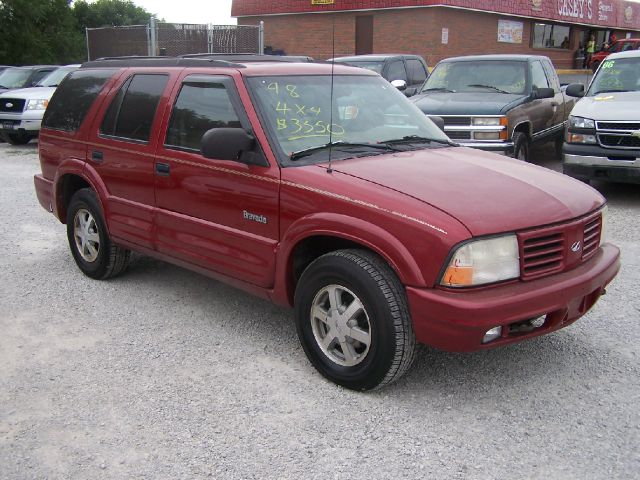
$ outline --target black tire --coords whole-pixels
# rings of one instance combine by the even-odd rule
[[[107,279],[121,274],[127,267],[130,256],[130,251],[113,244],[109,238],[100,206],[94,191],[88,188],[77,191],[70,201],[67,213],[67,235],[70,248],[76,264],[85,275],[95,279]]]
[[[4,132],[3,136],[6,142],[10,143],[12,145],[25,145],[30,141],[32,137],[28,134],[24,132],[10,133]]]
[[[513,135],[513,141],[514,145],[513,158],[519,159],[526,162],[530,162],[530,142],[526,134],[522,132],[515,132]]]
[[[353,390],[369,390],[382,387],[396,380],[406,372],[413,360],[416,343],[404,288],[391,268],[378,255],[362,250],[339,250],[321,256],[308,266],[301,277],[295,293],[295,311],[297,332],[307,357],[319,372],[331,381]],[[319,307],[335,291],[333,307],[339,305],[348,308],[334,310],[337,314],[333,320],[334,309]],[[361,306],[362,310],[352,316],[344,315],[356,304]],[[361,337],[368,336],[369,344],[363,343],[350,335]],[[325,333],[324,340],[331,340],[325,347],[321,345],[323,329]],[[319,319],[325,313],[325,321]]]
[[[554,149],[555,159],[558,160],[562,160],[563,158],[563,152],[562,152],[564,141],[564,137],[562,136],[558,136],[554,141]]]

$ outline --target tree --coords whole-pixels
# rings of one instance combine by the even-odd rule
[[[75,19],[72,14],[68,0],[0,0],[0,64],[22,65],[31,64],[49,64],[68,63],[82,58],[83,52],[83,39],[78,31]]]
[[[76,19],[81,32],[84,33],[85,28],[93,28],[115,26],[142,25],[148,24],[151,13],[141,7],[135,5],[132,1],[124,0],[98,0],[88,4],[86,0],[75,1],[73,7],[73,13]]]

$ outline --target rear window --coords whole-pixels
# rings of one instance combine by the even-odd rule
[[[114,70],[79,70],[72,73],[64,80],[56,90],[45,112],[42,123],[43,127],[66,131],[76,131],[82,123],[86,114],[108,79],[113,75]]]

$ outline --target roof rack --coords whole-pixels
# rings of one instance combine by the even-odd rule
[[[313,58],[308,56],[297,56],[277,55],[242,53],[194,53],[188,54],[179,55],[180,58],[207,58],[215,60],[224,60],[234,62],[314,62]]]
[[[235,68],[246,68],[242,64],[222,59],[202,57],[194,58],[171,57],[163,56],[122,56],[120,57],[104,57],[83,63],[81,68],[128,67],[150,67],[195,66],[206,67],[204,66]]]

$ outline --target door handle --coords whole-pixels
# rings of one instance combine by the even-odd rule
[[[156,163],[155,166],[156,173],[160,176],[169,176],[170,174],[170,168],[169,164],[161,163]]]
[[[99,151],[92,151],[91,158],[94,162],[99,163],[101,163],[102,162],[104,158],[103,156],[103,152]]]

